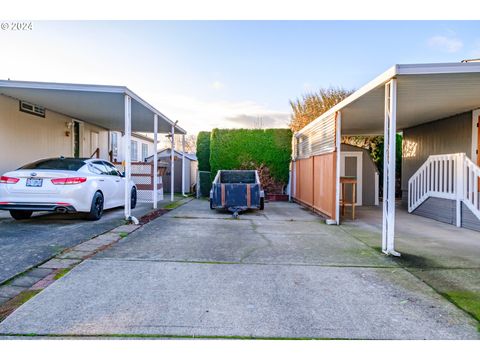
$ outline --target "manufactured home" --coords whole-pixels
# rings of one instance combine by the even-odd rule
[[[401,188],[403,205],[412,216],[424,216],[461,227],[480,230],[480,158],[479,154],[480,88],[480,62],[464,62],[460,63],[396,65],[374,79],[295,134],[292,141],[291,194],[293,200],[305,205],[324,215],[329,223],[339,224],[341,219],[340,205],[348,194],[343,194],[341,184],[345,164],[346,148],[340,143],[343,135],[384,135],[384,153],[382,210],[382,249],[386,254],[399,255],[394,246],[396,199],[395,195],[396,133],[403,133],[402,170]],[[357,186],[372,187],[371,181],[367,183],[355,172],[351,177]]]
[[[0,80],[0,173],[7,172],[27,163],[43,158],[64,156],[69,157],[102,158],[118,163],[128,180],[136,176],[149,181],[141,184],[149,197],[145,200],[151,202],[156,209],[161,187],[157,163],[144,165],[145,158],[152,155],[156,156],[158,133],[183,136],[187,133],[174,122],[126,87],[119,86],[35,82]],[[131,219],[130,201],[125,201],[125,218]]]

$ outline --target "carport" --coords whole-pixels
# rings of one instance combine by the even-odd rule
[[[480,63],[417,64],[395,65],[348,97],[295,134],[292,144],[292,155],[291,193],[295,200],[327,216],[329,222],[339,224],[340,220],[340,145],[342,135],[384,135],[383,202],[382,229],[382,249],[384,253],[396,256],[400,255],[395,249],[395,187],[396,133],[426,123],[476,109],[480,107]],[[480,214],[478,198],[470,194],[478,193],[479,168],[471,162],[466,163],[454,154],[444,155],[440,151],[439,157],[429,170],[421,172],[407,195],[415,201],[420,197],[439,196],[456,201],[457,227],[463,204],[468,205],[472,211]]]
[[[124,133],[125,185],[125,219],[129,221],[137,221],[131,216],[130,201],[130,193],[128,185],[131,178],[131,137],[132,131],[154,133],[154,149],[157,149],[159,133],[168,134],[174,148],[174,134],[181,134],[183,138],[183,145],[186,131],[154,107],[125,86],[112,86],[81,84],[35,82],[0,80],[0,93],[7,96],[43,106],[47,109],[72,117],[109,130],[120,131]],[[158,170],[157,151],[154,151],[153,192],[153,208],[157,208],[157,182]],[[172,187],[171,192],[171,201],[173,201],[174,195]]]

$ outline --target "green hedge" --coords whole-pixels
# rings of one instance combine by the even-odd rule
[[[200,196],[204,197],[208,197],[212,186],[212,182],[210,172],[203,171],[199,171],[199,188]]]
[[[198,161],[198,171],[210,171],[210,139],[211,133],[206,131],[202,131],[197,134],[196,154]]]
[[[289,129],[214,129],[211,134],[210,141],[210,158],[211,176],[214,177],[218,170],[229,170],[242,168],[249,163],[259,166],[263,164],[267,166],[273,179],[284,184],[288,183],[289,164],[291,156],[291,142],[292,134]]]

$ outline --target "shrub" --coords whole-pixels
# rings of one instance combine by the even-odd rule
[[[202,131],[198,133],[197,140],[196,149],[196,154],[198,161],[198,171],[210,171],[210,140],[211,132]]]
[[[274,180],[270,187],[272,192],[288,183],[289,164],[291,156],[291,140],[292,134],[289,129],[214,129],[211,134],[210,141],[210,158],[211,176],[214,177],[218,170],[223,170],[244,169],[250,166],[253,167]]]
[[[212,181],[211,179],[210,172],[203,171],[199,171],[199,190],[200,196],[204,197],[208,197],[209,196],[212,185]]]

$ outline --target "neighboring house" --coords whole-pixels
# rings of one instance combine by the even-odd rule
[[[382,249],[386,254],[398,255],[394,247],[395,211],[395,194],[396,132],[403,132],[402,178],[401,186],[403,202],[411,213],[428,217],[459,226],[480,230],[480,135],[480,62],[471,61],[460,63],[395,65],[358,90],[295,134],[292,143],[291,192],[293,200],[308,206],[324,215],[330,223],[340,223],[340,192],[341,160],[346,148],[340,142],[342,135],[384,135]]]
[[[197,181],[198,163],[196,155],[194,154],[185,153],[185,174],[184,193],[189,193],[193,191],[193,188]],[[163,176],[163,185],[164,191],[169,193],[171,189],[171,150],[167,148],[158,152],[158,160],[168,164],[166,172]],[[174,192],[178,193],[182,193],[182,162],[183,152],[174,150]],[[153,161],[153,155],[145,159],[148,161]]]
[[[154,151],[154,140],[148,136],[138,133],[132,133],[131,140],[131,162],[144,162],[147,157],[153,155]],[[110,146],[109,151],[111,151],[110,159],[114,162],[122,162],[124,159],[123,155],[124,139],[122,133],[117,131],[110,131]]]
[[[124,86],[36,82],[0,80],[0,175],[27,163],[43,158],[64,156],[69,157],[96,157],[125,163],[119,166],[125,169],[126,185],[133,176],[136,181],[141,177],[143,181],[137,183],[139,191],[143,191],[145,196],[144,200],[151,202],[155,209],[162,194],[161,182],[153,183],[155,166],[135,164],[154,153],[153,139],[142,134],[151,133],[163,134],[186,135],[185,131],[153,106]],[[131,219],[130,201],[125,200],[124,214],[127,221]],[[131,150],[128,154],[123,146],[123,136],[130,141]],[[126,186],[125,194],[131,190]]]

